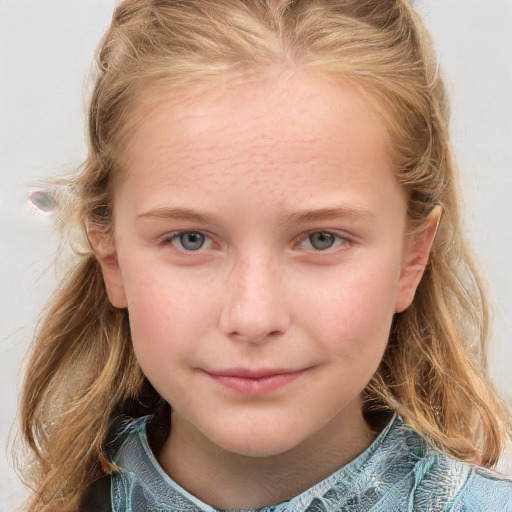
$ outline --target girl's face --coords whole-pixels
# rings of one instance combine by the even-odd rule
[[[396,181],[389,155],[386,130],[374,107],[354,86],[331,84],[318,77],[300,73],[219,87],[206,94],[185,100],[155,95],[137,109],[139,122],[128,138],[123,175],[114,198],[114,245],[101,244],[103,271],[113,305],[128,308],[134,349],[146,377],[172,406],[176,430],[227,452],[256,456],[279,455],[315,439],[328,444],[332,435],[344,435],[347,442],[362,425],[361,394],[378,367],[387,342],[393,315],[409,305],[423,268],[420,250],[406,238],[406,196]]]

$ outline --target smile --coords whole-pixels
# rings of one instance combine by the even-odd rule
[[[243,369],[232,369],[232,370],[205,372],[209,377],[226,388],[241,394],[252,395],[262,395],[271,393],[287,385],[305,373],[306,369],[298,370],[276,370],[259,372]]]

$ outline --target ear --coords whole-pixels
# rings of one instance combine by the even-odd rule
[[[410,306],[414,298],[416,291],[427,265],[430,253],[438,228],[442,213],[442,206],[436,206],[428,216],[424,227],[419,233],[412,235],[406,247],[398,285],[398,292],[395,310],[398,314]]]
[[[107,293],[110,301],[114,307],[122,309],[127,307],[123,278],[119,265],[114,241],[112,235],[106,233],[102,230],[98,228],[93,228],[88,230],[89,239],[97,259],[100,264]]]

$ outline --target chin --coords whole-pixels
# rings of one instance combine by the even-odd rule
[[[248,440],[244,439],[237,443],[232,440],[228,443],[219,446],[225,450],[234,454],[246,457],[263,458],[275,457],[287,452],[295,447],[289,443],[276,443],[275,439],[269,442],[268,439],[263,440],[253,439]]]
[[[297,436],[296,429],[292,437],[289,429],[278,431],[269,428],[257,429],[251,428],[243,431],[226,428],[220,435],[215,435],[209,436],[211,441],[224,451],[242,456],[260,458],[274,457],[282,454],[288,452],[300,444],[301,440]]]

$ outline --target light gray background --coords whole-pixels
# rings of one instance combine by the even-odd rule
[[[0,509],[9,511],[23,498],[24,492],[4,455],[11,443],[20,380],[19,373],[38,315],[55,284],[52,261],[58,241],[52,218],[37,215],[26,204],[27,187],[41,177],[58,175],[76,168],[85,158],[84,129],[84,86],[95,47],[110,20],[114,0],[0,0],[0,227],[1,239],[0,262]],[[512,280],[511,275],[512,247],[512,159],[510,151],[512,144],[512,0],[421,0],[416,3],[434,37],[452,97],[453,111],[452,134],[463,173],[462,179],[467,201],[466,223],[469,234],[484,266],[496,301],[495,343],[491,350],[492,374],[505,396],[512,398],[511,364],[512,360]]]

